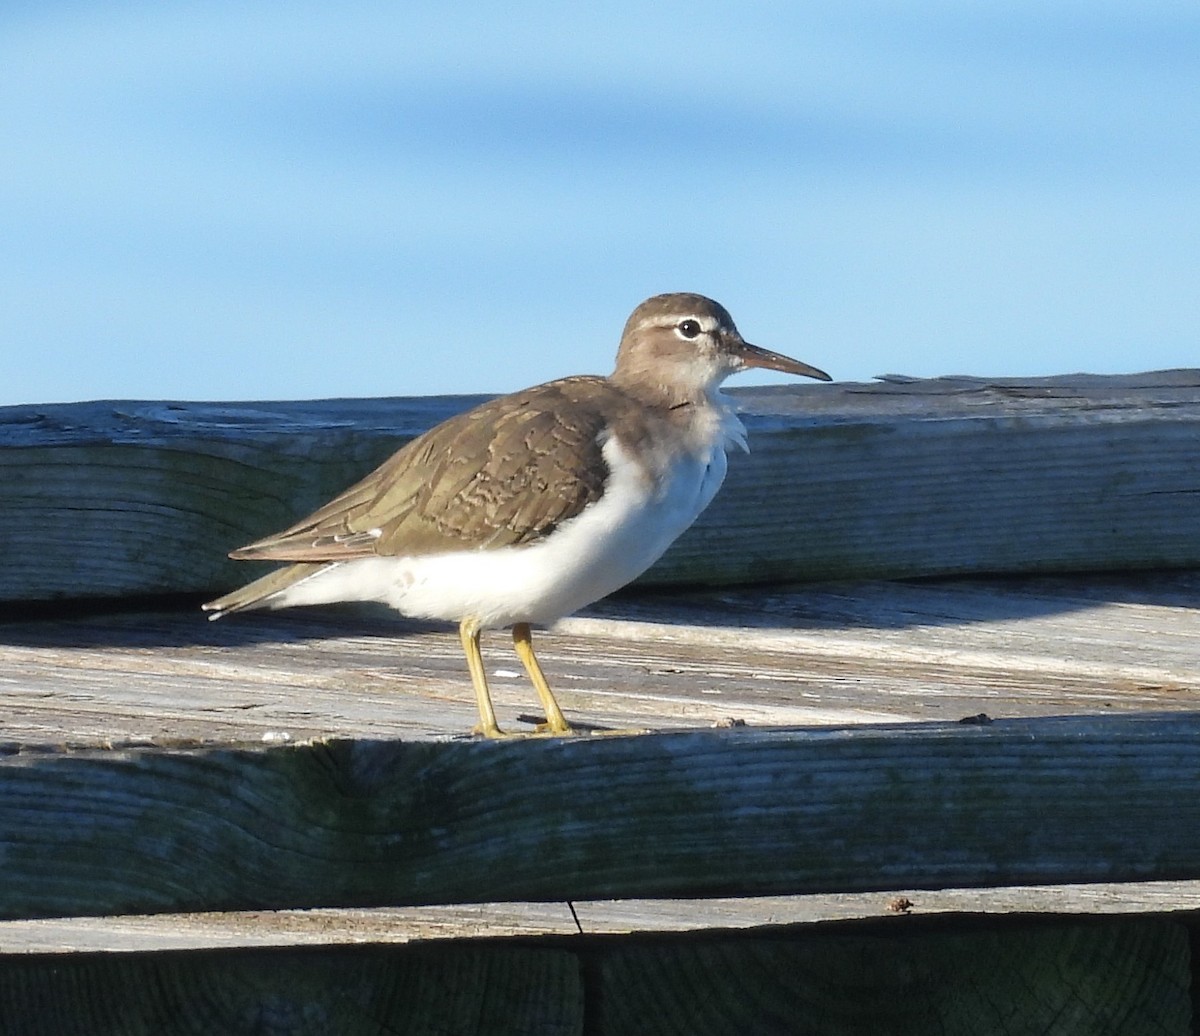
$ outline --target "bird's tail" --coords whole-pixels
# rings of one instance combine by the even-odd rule
[[[202,605],[203,610],[210,613],[207,618],[214,620],[233,612],[283,606],[283,592],[327,565],[319,563],[295,563],[271,572],[237,590]]]

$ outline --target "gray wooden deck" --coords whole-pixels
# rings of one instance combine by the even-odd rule
[[[700,729],[733,719],[754,727],[955,720],[981,713],[995,718],[1200,710],[1200,574],[1188,571],[1118,575],[837,583],[784,587],[631,593],[612,599],[535,636],[544,665],[571,718],[596,728]],[[457,635],[451,629],[356,609],[259,613],[208,622],[195,606],[166,611],[104,610],[70,618],[11,619],[0,626],[1,740],[13,746],[118,743],[141,739],[189,739],[220,743],[276,743],[326,737],[430,739],[464,734],[477,719]],[[503,632],[485,635],[484,650],[501,720],[517,731],[537,720],[537,702]]]
[[[475,718],[469,682],[454,632],[356,607],[204,620],[197,602],[251,572],[221,560],[221,551],[287,521],[460,401],[322,405],[99,404],[0,411],[0,866],[0,993],[10,1031],[284,1031],[653,1032],[1189,1032],[1200,902],[1200,675],[1200,377],[1193,371],[1124,378],[985,383],[965,379],[748,395],[753,454],[736,467],[720,503],[642,585],[538,635],[539,654],[569,716],[586,731],[643,730],[654,734],[479,744],[463,735]],[[483,644],[502,725],[530,730],[537,702],[500,632]]]

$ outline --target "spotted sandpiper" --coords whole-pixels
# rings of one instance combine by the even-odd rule
[[[728,375],[751,368],[762,368],[829,381],[828,375],[812,366],[745,342],[725,308],[700,294],[680,293],[654,296],[639,305],[626,322],[612,375],[568,377],[498,398],[455,416],[412,440],[366,477],[293,527],[232,552],[230,557],[289,563],[240,589],[204,605],[211,618],[242,610],[353,601],[381,601],[407,616],[457,621],[482,720],[475,732],[500,737],[478,642],[483,629],[511,626],[514,645],[546,712],[545,732],[564,734],[572,732],[533,653],[530,624],[548,624],[622,587],[649,568],[709,504],[726,475],[726,449],[733,444],[747,450],[743,426],[718,388]]]

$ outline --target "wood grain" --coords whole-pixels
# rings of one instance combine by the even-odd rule
[[[577,960],[569,953],[536,947],[463,947],[414,951],[349,948],[312,953],[300,950],[236,951],[218,954],[80,955],[61,960],[0,958],[0,1001],[4,1002],[3,1031],[28,1036],[95,1036],[99,1034],[152,1034],[166,1036],[252,1033],[323,1036],[328,1033],[376,1035],[381,1033],[575,1036],[582,1031],[583,993]]]
[[[846,1036],[1055,1032],[1056,1036],[1185,1036],[1189,1031],[1188,929],[1166,919],[1132,919],[1046,923],[1022,919],[984,929],[968,918],[931,928],[905,919],[883,924],[781,930],[751,938],[709,936],[614,940],[561,937],[533,945],[499,941],[451,946],[374,946],[140,954],[78,954],[71,957],[0,957],[0,992],[5,1030],[34,1036],[109,1033],[281,1033],[548,1034],[741,1036],[746,1033]]]
[[[900,926],[916,920],[944,919],[948,926],[969,915],[982,927],[989,919],[998,926],[1015,916],[1056,915],[1060,921],[1133,915],[1153,916],[1190,927],[1200,927],[1200,880],[991,887],[932,890],[906,889],[880,892],[670,899],[577,900],[568,902],[501,902],[413,907],[338,908],[268,911],[209,911],[185,914],[113,915],[0,921],[0,955],[133,952],[250,947],[452,942],[516,937],[659,935],[700,932],[771,933],[785,927],[798,932],[819,923],[883,921]]]
[[[648,584],[699,584],[1026,571],[1102,570],[1200,565],[1200,510],[1192,505],[1200,484],[1194,453],[1200,430],[1200,371],[1106,378],[890,380],[878,385],[805,386],[740,391],[754,452],[732,457],[728,484],[707,513],[646,576]],[[247,581],[259,569],[227,560],[226,551],[289,525],[367,472],[408,438],[476,401],[478,397],[236,404],[110,402],[0,408],[0,601],[213,592]]]
[[[745,940],[623,946],[601,956],[596,1032],[659,1036],[683,1032],[705,1036],[769,1033],[832,1036],[839,1034],[972,1034],[989,1033],[1122,1034],[1188,1033],[1187,933],[1181,926],[1145,921],[1089,926],[1035,927],[935,935],[878,933],[874,939],[815,933],[795,942]]]
[[[1200,573],[1156,572],[1132,575],[845,583],[693,592],[638,592],[615,597],[535,637],[545,669],[572,721],[590,727],[667,729],[702,728],[730,720],[760,726],[958,719],[982,713],[998,718],[1076,713],[1200,710]],[[429,739],[466,732],[477,718],[464,660],[454,630],[351,609],[300,609],[207,622],[194,604],[179,611],[115,611],[109,606],[75,616],[0,623],[0,740],[16,747],[66,743],[86,746],[140,739],[189,738],[205,741],[274,743],[328,737]],[[502,725],[527,732],[540,717],[533,692],[503,632],[485,635],[484,654]]]
[[[0,762],[0,848],[5,868],[0,915],[9,918],[86,914],[696,895],[735,895],[1058,882],[1200,878],[1200,801],[1177,793],[1200,775],[1200,714],[998,721],[987,725],[939,724],[818,730],[729,730],[642,736],[483,742],[323,742],[263,750],[146,748],[11,754]]]

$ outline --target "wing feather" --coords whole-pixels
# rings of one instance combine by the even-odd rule
[[[407,444],[370,474],[306,518],[282,532],[232,552],[233,558],[304,562],[330,562],[370,556],[433,553],[535,542],[600,498],[608,472],[601,450],[605,421],[605,398],[612,391],[603,378],[568,378],[494,400],[449,419]]]

